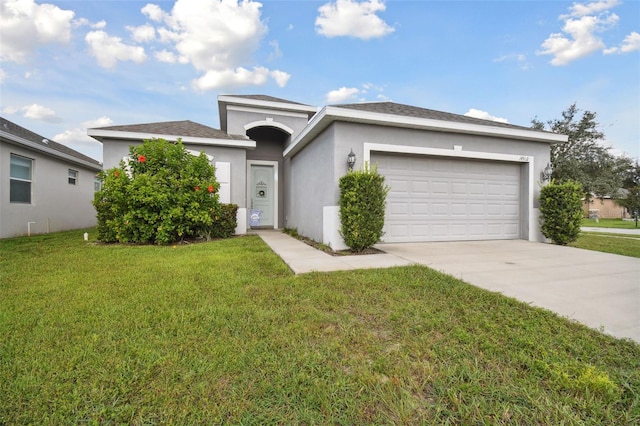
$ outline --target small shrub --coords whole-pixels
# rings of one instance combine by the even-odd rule
[[[204,153],[197,157],[190,154],[179,141],[174,144],[162,139],[144,140],[142,145],[130,147],[129,163],[121,162],[119,166],[101,173],[104,187],[94,195],[94,205],[96,209],[98,222],[97,227],[99,239],[105,242],[120,242],[168,244],[187,237],[195,237],[209,231],[213,224],[215,215],[220,209],[217,191],[219,187],[215,177],[215,170]]]
[[[385,203],[389,188],[385,184],[383,176],[378,173],[376,169],[366,168],[360,171],[350,171],[339,179],[340,200],[341,234],[347,246],[353,251],[361,251],[372,246],[379,241],[383,234],[385,211]]]
[[[235,204],[221,204],[218,209],[214,212],[212,224],[207,236],[208,238],[228,238],[233,235],[237,226],[237,214],[238,206]]]
[[[556,244],[561,245],[565,245],[576,240],[579,234],[583,215],[582,206],[582,201],[583,191],[581,185],[576,182],[569,181],[562,183],[556,183],[553,181],[541,189],[540,198],[540,215],[541,230],[544,236],[551,239]]]

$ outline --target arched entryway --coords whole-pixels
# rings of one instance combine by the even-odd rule
[[[256,142],[256,149],[247,151],[247,205],[250,210],[249,219],[249,226],[254,229],[267,228],[280,228],[284,225],[285,183],[285,166],[282,154],[286,145],[290,139],[292,130],[280,123],[269,121],[265,122],[256,122],[245,126],[247,136]]]

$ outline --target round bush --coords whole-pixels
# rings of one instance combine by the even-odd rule
[[[105,242],[122,242],[168,244],[184,238],[193,237],[211,233],[214,217],[219,216],[220,206],[217,191],[219,187],[215,177],[215,170],[205,154],[198,156],[191,155],[180,142],[172,143],[162,139],[144,140],[142,145],[131,147],[128,162],[122,161],[119,167],[102,172],[101,176],[103,183],[102,189],[95,194],[94,203],[97,213],[99,239]]]

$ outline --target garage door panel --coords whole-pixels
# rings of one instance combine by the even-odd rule
[[[412,181],[411,184],[411,191],[414,193],[429,193],[430,189],[430,186],[428,181],[418,180],[416,181]]]
[[[512,239],[520,237],[520,165],[514,163],[392,155],[373,154],[372,161],[378,164],[378,171],[386,177],[386,182],[391,188],[388,198],[384,241],[392,242],[485,239]]]
[[[419,202],[415,202],[411,204],[411,213],[413,216],[428,215],[430,211],[430,205],[429,203]]]

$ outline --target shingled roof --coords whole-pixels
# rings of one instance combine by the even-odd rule
[[[286,103],[296,105],[310,106],[312,105],[305,104],[284,99],[270,96],[266,95],[227,95],[236,98],[241,98],[255,100],[273,102]]]
[[[8,120],[0,116],[0,130],[16,137],[30,142],[42,148],[43,152],[50,150],[73,157],[78,160],[89,163],[96,166],[101,170],[102,166],[100,162],[79,152],[72,149],[67,146],[51,140],[31,131]]]
[[[401,104],[390,102],[373,102],[369,103],[358,103],[334,105],[335,107],[377,113],[394,115],[437,120],[491,126],[517,129],[536,130],[532,128],[494,121],[434,110],[408,105]]]
[[[101,127],[94,129],[101,130],[108,130],[126,132],[166,135],[218,139],[246,140],[246,137],[239,135],[230,135],[221,130],[204,125],[188,120],[182,121],[174,121],[138,124]]]

